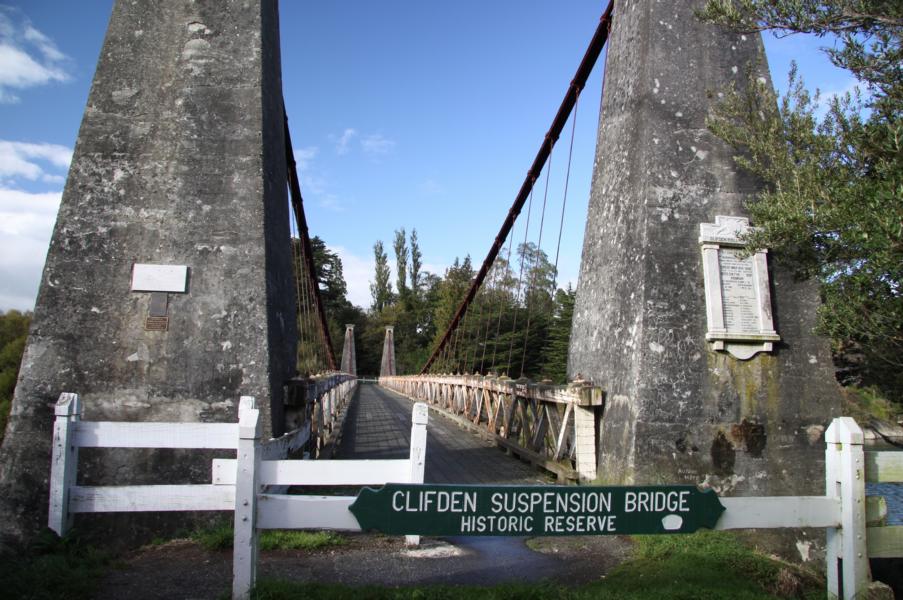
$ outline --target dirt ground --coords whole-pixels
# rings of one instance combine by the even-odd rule
[[[530,541],[517,538],[475,538],[423,539],[420,548],[407,548],[403,539],[378,535],[346,535],[346,544],[312,551],[262,551],[258,565],[258,576],[309,582],[396,586],[441,584],[490,585],[497,583],[551,581],[576,585],[597,580],[628,556],[631,542],[625,538],[612,537],[536,538]],[[103,581],[97,597],[101,600],[214,599],[227,594],[231,586],[232,550],[209,551],[189,540],[174,540],[164,544],[144,547],[123,557]]]

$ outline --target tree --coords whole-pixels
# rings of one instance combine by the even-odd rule
[[[29,327],[31,320],[31,314],[12,310],[4,314],[0,311],[0,443],[3,438],[14,392],[21,361],[23,355]]]
[[[373,303],[372,308],[375,312],[379,312],[386,306],[392,302],[392,288],[390,278],[390,272],[387,255],[384,249],[382,241],[377,241],[374,245],[375,271],[375,277],[373,282],[370,287]]]
[[[743,32],[776,31],[780,36],[799,32],[838,38],[840,46],[824,50],[835,65],[850,71],[867,90],[865,97],[855,94],[832,99],[821,118],[818,94],[810,95],[794,68],[791,73],[789,92],[778,99],[766,83],[751,81],[747,93],[731,92],[710,121],[710,129],[737,149],[736,162],[762,179],[766,189],[749,204],[749,212],[758,230],[747,239],[750,250],[765,247],[803,276],[815,276],[821,284],[823,304],[819,312],[819,329],[841,345],[861,346],[866,358],[865,382],[879,384],[891,397],[901,398],[903,355],[903,42],[903,5],[897,0],[710,0],[700,16]]]
[[[416,229],[413,229],[410,235],[410,255],[411,259],[410,276],[410,287],[415,297],[419,295],[421,288],[422,255],[420,249]]]
[[[404,228],[395,231],[395,237],[393,245],[396,258],[396,282],[399,296],[402,301],[407,301],[407,273],[408,251],[406,243],[406,234]]]
[[[567,363],[576,292],[569,284],[566,290],[558,289],[555,295],[555,306],[543,353],[541,371],[542,376],[551,380],[556,384],[563,384],[567,382]]]
[[[317,279],[320,292],[327,314],[331,312],[338,312],[347,302],[347,287],[343,273],[343,265],[340,257],[334,252],[328,249],[324,241],[318,237],[313,237],[311,241],[313,259],[317,273]]]

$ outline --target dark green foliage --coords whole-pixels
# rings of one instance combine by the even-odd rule
[[[391,303],[393,295],[390,279],[390,272],[388,264],[388,258],[381,241],[377,241],[374,245],[375,271],[375,278],[370,287],[371,293],[373,299],[372,310],[378,312]]]
[[[109,567],[111,557],[104,552],[84,543],[74,533],[60,539],[48,530],[34,542],[31,548],[23,554],[4,556],[0,561],[0,595],[6,598],[38,600],[86,600],[93,597],[101,578]]]
[[[396,258],[396,283],[400,299],[404,302],[408,297],[407,278],[408,250],[406,236],[404,228],[399,229],[401,230],[396,230],[393,246]]]
[[[259,545],[260,550],[313,550],[321,548],[338,546],[345,544],[345,538],[335,532],[321,531],[268,530],[260,532]],[[218,525],[204,529],[197,530],[190,535],[191,539],[207,550],[214,551],[232,549],[234,537],[232,524],[225,522]]]
[[[558,299],[555,290],[555,271],[546,254],[531,243],[519,245],[512,263],[502,257],[498,258],[444,351],[430,369],[434,372],[479,373],[538,379],[545,377],[563,383],[566,377],[567,350],[574,291],[557,291],[565,297]],[[399,294],[393,296],[389,282],[387,259],[381,242],[376,243],[377,268],[371,292],[383,289],[381,306],[377,307],[377,294],[369,314],[359,317],[358,371],[365,376],[378,375],[386,325],[394,326],[395,351],[397,371],[401,375],[418,373],[441,340],[476,275],[470,256],[455,260],[442,277],[422,270],[422,256],[415,230],[406,241],[403,229],[399,229],[394,240],[397,274],[405,273],[408,284],[402,285],[402,277],[398,278]]]
[[[542,377],[560,385],[567,382],[567,362],[576,292],[569,284],[566,290],[558,289],[555,295],[555,305],[549,328],[542,361]]]
[[[0,312],[0,442],[2,442],[10,409],[19,369],[25,346],[32,313],[23,313],[13,310],[5,313]]]
[[[818,95],[810,95],[794,68],[786,96],[776,99],[769,86],[751,79],[747,92],[731,92],[710,123],[711,130],[738,149],[737,163],[763,179],[767,189],[748,206],[758,231],[748,239],[751,248],[767,247],[804,277],[816,277],[821,285],[823,305],[819,313],[819,329],[834,339],[838,347],[860,347],[865,359],[860,374],[862,382],[876,384],[891,397],[903,400],[903,191],[903,3],[880,0],[825,0],[818,2],[795,0],[712,0],[701,16],[742,31],[776,30],[781,33],[808,32],[820,36],[837,36],[839,43],[825,51],[836,66],[850,71],[866,89],[866,96],[848,95],[830,100],[822,118]]]

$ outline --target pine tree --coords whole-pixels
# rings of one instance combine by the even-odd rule
[[[543,355],[541,372],[542,376],[557,384],[565,384],[567,377],[567,363],[576,292],[569,284],[566,290],[558,289],[555,295],[555,308],[550,325]]]

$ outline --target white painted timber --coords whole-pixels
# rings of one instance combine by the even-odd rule
[[[715,528],[720,530],[731,529],[762,528],[837,527],[841,521],[841,508],[839,500],[822,496],[778,496],[776,497],[724,497],[719,499],[726,509]]]
[[[318,486],[359,485],[383,485],[387,483],[407,483],[410,469],[409,459],[397,459],[395,460],[282,460],[262,461],[260,465],[260,485],[295,485]],[[234,485],[236,477],[236,459],[213,459],[213,483],[217,485]]]
[[[903,482],[903,452],[893,451],[867,451],[865,454],[865,461],[866,481],[874,483],[898,483]]]
[[[429,406],[422,402],[416,402],[412,410],[412,423],[408,467],[409,471],[407,482],[418,484],[422,484],[424,480],[427,437],[427,426],[429,418]],[[420,544],[420,535],[408,535],[405,543],[410,546],[416,546]]]
[[[159,485],[95,487],[73,486],[70,491],[69,509],[71,513],[169,511],[197,511],[234,510],[234,486],[200,485]]]
[[[840,588],[840,557],[842,549],[842,533],[837,527],[828,527],[826,531],[826,571],[827,593],[829,598],[839,598],[841,593]],[[826,480],[825,495],[840,502],[840,484],[836,475],[839,470],[841,445],[828,441],[826,436],[825,472]]]
[[[76,444],[81,447],[151,448],[236,449],[238,440],[238,423],[175,423],[153,422],[79,422],[74,427]]]
[[[262,494],[258,499],[257,528],[262,529],[320,529],[360,531],[360,526],[353,514],[347,508],[355,501],[356,497],[328,496],[295,496]]]
[[[260,490],[259,479],[261,459],[260,442],[262,427],[255,399],[247,396],[240,399],[239,412],[239,438],[234,501],[233,578],[233,600],[247,600],[256,582],[259,543],[258,545],[257,501]]]
[[[76,481],[78,457],[78,447],[75,443],[74,427],[81,417],[80,401],[76,394],[62,393],[55,407],[55,417],[53,434],[52,459],[50,479],[50,499],[48,517],[48,527],[62,537],[72,525],[73,517],[69,509],[70,492]]]
[[[131,291],[183,293],[187,292],[188,266],[182,265],[134,264],[132,272]]]
[[[863,433],[855,420],[849,417],[840,417],[834,419],[825,434],[826,443],[836,449],[839,455],[835,463],[836,470],[832,473],[828,473],[827,477],[839,483],[839,494],[842,509],[840,555],[841,563],[842,597],[848,599],[863,597],[869,584],[870,576],[866,536],[865,477],[865,461],[863,449]]]

